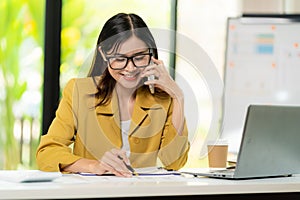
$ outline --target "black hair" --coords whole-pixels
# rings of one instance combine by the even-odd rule
[[[98,49],[101,45],[101,50],[106,53],[110,51],[113,53],[117,51],[119,46],[129,38],[133,35],[142,40],[148,47],[151,51],[153,56],[157,59],[158,57],[157,49],[155,41],[149,29],[146,24],[141,17],[135,14],[131,14],[119,13],[109,19],[104,25],[99,35],[96,46],[92,64],[89,72],[87,77],[93,77],[102,75],[100,80],[98,82],[94,80],[97,86],[98,90],[96,94],[97,97],[102,97],[100,103],[97,105],[101,105],[107,103],[110,99],[114,88],[116,83],[115,79],[111,76],[108,70],[108,66]]]

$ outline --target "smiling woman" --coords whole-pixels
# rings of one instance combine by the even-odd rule
[[[79,77],[85,77],[89,70],[90,65],[94,48],[95,40],[99,32],[99,28],[104,25],[105,20],[109,18],[112,14],[112,11],[130,13],[136,13],[143,17],[150,27],[169,29],[173,29],[172,24],[172,11],[174,8],[174,0],[153,0],[150,4],[148,0],[140,0],[136,1],[128,0],[113,0],[115,1],[107,0],[69,0],[63,1],[62,8],[62,28],[61,43],[62,41],[61,52],[60,83],[61,89],[63,89],[70,78]],[[167,52],[160,51],[160,57],[164,59],[166,65],[169,66],[170,54]],[[156,14],[153,14],[153,10],[155,10]]]
[[[132,173],[127,166],[131,165],[136,168],[157,166],[157,158],[162,162],[164,168],[176,170],[184,166],[187,160],[189,147],[188,133],[184,116],[183,103],[184,99],[182,91],[169,74],[162,60],[158,59],[158,54],[155,41],[150,31],[142,18],[135,14],[119,13],[110,18],[104,25],[98,37],[93,61],[88,77],[73,79],[68,82],[63,92],[63,96],[53,121],[46,135],[42,136],[40,145],[37,151],[37,162],[41,170],[49,171],[82,172],[101,174],[108,172],[118,176],[131,177]],[[152,95],[148,87],[151,83],[158,90]],[[144,81],[149,76],[159,77],[157,79]],[[73,152],[68,146],[74,142]]]
[[[111,57],[108,57],[109,68],[108,69],[111,76],[118,82],[118,86],[120,91],[126,89],[124,88],[135,90],[139,85],[137,84],[141,83],[141,78],[142,80],[141,74],[144,70],[150,63],[151,58],[149,54],[146,56],[140,54],[146,51],[140,49],[148,49],[145,43],[136,37],[133,36],[120,45],[119,49],[117,54]],[[145,58],[137,61],[137,63],[141,62],[141,67],[137,67],[132,60],[137,60],[137,58]],[[132,48],[130,52],[126,52],[129,47]],[[124,55],[132,55],[129,58]]]

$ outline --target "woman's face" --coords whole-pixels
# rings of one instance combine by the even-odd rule
[[[150,59],[149,53],[149,49],[145,43],[134,35],[120,45],[117,52],[113,53],[112,58],[108,59],[111,67],[108,67],[109,72],[113,78],[117,81],[117,85],[125,88],[132,89],[137,87],[141,80],[141,73],[145,68],[139,68],[135,67],[135,65],[143,67],[144,63],[150,64],[146,62]],[[126,63],[127,57],[131,57],[136,56],[131,59],[128,59],[127,66]],[[123,70],[119,68],[125,67]]]

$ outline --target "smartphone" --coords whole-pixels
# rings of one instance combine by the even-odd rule
[[[152,95],[153,94],[155,93],[155,89],[153,84],[151,84],[149,85],[149,89]],[[150,80],[154,80],[155,78],[155,76],[153,75],[151,75],[147,77],[148,82]],[[150,63],[152,66],[154,64],[152,60]]]
[[[153,84],[150,84],[149,87],[151,94],[154,94],[155,93],[155,89]],[[151,75],[147,77],[148,82],[150,80],[154,80],[155,78],[155,76],[153,75]]]

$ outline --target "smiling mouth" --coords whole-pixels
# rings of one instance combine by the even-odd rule
[[[141,73],[136,73],[132,74],[123,74],[121,75],[125,78],[123,79],[130,80],[134,80],[138,78],[138,75]]]

